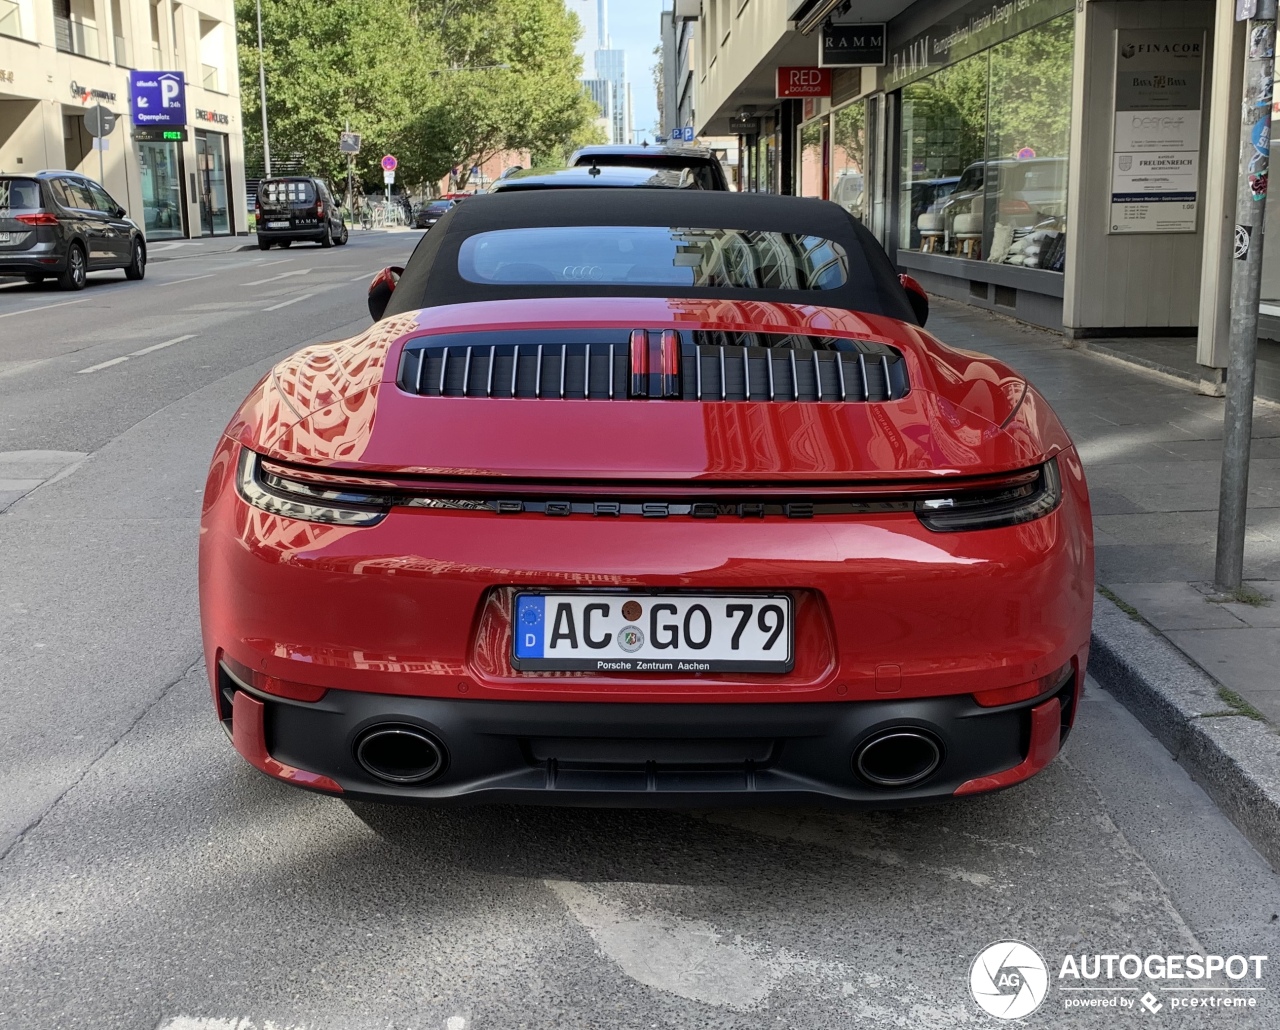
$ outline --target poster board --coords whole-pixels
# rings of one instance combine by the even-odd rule
[[[1109,234],[1154,233],[1195,233],[1197,226],[1205,33],[1200,29],[1116,30],[1116,66]]]

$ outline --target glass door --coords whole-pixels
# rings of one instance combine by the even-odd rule
[[[184,237],[182,187],[182,175],[178,144],[163,142],[137,142],[141,174],[144,228],[147,239],[178,238]]]
[[[198,131],[195,137],[198,171],[198,183],[201,219],[201,230],[203,235],[222,235],[231,233],[228,199],[227,178],[226,138],[223,134]]]

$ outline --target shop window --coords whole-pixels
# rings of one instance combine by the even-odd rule
[[[832,121],[831,162],[832,178],[830,199],[856,217],[865,220],[864,200],[865,194],[866,102],[856,102],[835,111]]]
[[[827,119],[823,118],[806,124],[801,128],[800,172],[799,195],[804,197],[823,198],[823,182],[825,174],[826,125]]]
[[[1074,16],[1066,14],[902,89],[901,146],[900,246],[968,259],[1062,271],[1065,254],[1065,220]]]

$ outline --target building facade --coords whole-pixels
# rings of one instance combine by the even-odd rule
[[[1243,34],[1229,0],[739,0],[700,0],[694,16],[694,115],[700,135],[737,131],[742,144],[744,188],[826,197],[862,218],[900,266],[933,292],[1083,338],[1160,335],[1193,348],[1204,390],[1219,390],[1225,363]],[[1280,340],[1280,251],[1265,260],[1263,320]],[[813,95],[779,97],[778,71],[787,67],[817,72]],[[843,65],[841,47],[852,37],[877,41],[879,53]]]
[[[67,167],[99,180],[153,239],[241,233],[247,231],[242,130],[233,0],[0,0],[0,171],[8,173]],[[133,72],[156,73],[141,81],[182,80],[186,104],[172,109],[181,114],[181,123],[139,121],[131,86]],[[84,113],[99,103],[119,116],[100,150],[85,126]]]

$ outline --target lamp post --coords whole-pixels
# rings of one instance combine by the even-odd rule
[[[263,53],[261,0],[256,0],[257,34],[259,61],[260,95],[263,135],[263,150],[265,177],[270,178],[271,170],[268,130],[267,103],[264,60]]]

